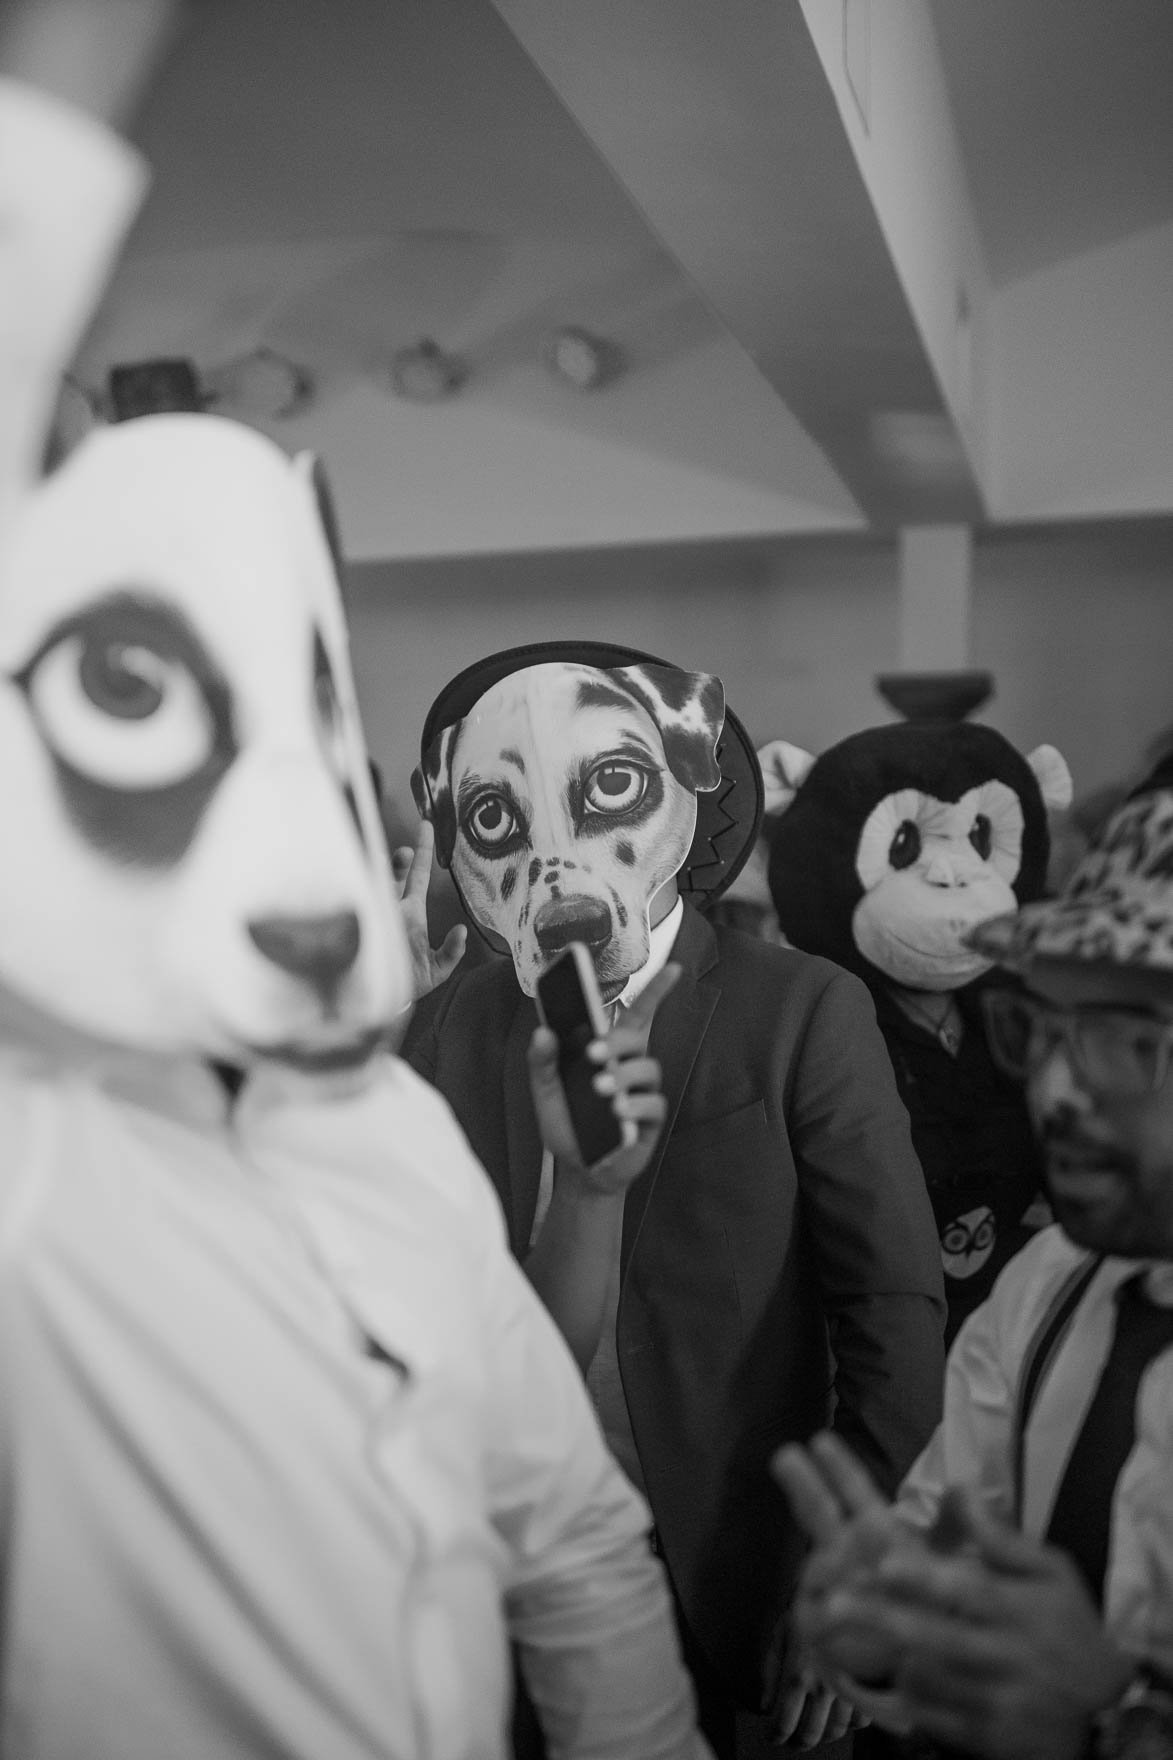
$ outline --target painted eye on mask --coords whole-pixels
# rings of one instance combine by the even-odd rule
[[[989,859],[993,844],[993,835],[990,819],[983,813],[978,813],[968,835],[969,841],[976,852],[984,861]]]
[[[107,786],[146,790],[169,786],[190,777],[208,763],[216,743],[213,718],[202,689],[188,667],[179,658],[164,656],[141,641],[73,630],[42,653],[26,682],[30,703],[45,736],[58,758],[79,773]]]
[[[484,854],[495,855],[517,841],[521,827],[517,813],[506,797],[497,791],[490,791],[477,796],[463,817],[462,827],[470,842]]]
[[[624,761],[609,760],[593,768],[586,778],[583,787],[583,801],[588,814],[620,815],[633,811],[642,801],[648,788],[648,773],[640,766]]]
[[[922,843],[920,830],[914,821],[906,819],[900,824],[889,848],[888,859],[892,869],[902,870],[913,865],[921,855]]]

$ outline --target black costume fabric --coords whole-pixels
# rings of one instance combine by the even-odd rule
[[[909,1112],[914,1147],[922,1166],[940,1237],[948,1310],[947,1347],[965,1318],[985,1300],[1004,1265],[1031,1237],[1034,1230],[1023,1219],[1040,1194],[1042,1163],[1018,1085],[1000,1070],[990,1054],[980,1008],[980,984],[955,993],[966,1029],[957,1056],[951,1055],[931,1032],[912,1021],[885,991],[875,991],[877,1018],[892,1060],[898,1091]]]

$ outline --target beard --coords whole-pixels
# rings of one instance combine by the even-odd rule
[[[1100,1252],[1127,1257],[1151,1257],[1171,1231],[1169,1221],[1153,1214],[1146,1197],[1143,1169],[1137,1156],[1118,1145],[1089,1134],[1072,1123],[1061,1120],[1044,1124],[1041,1138],[1044,1166],[1044,1187],[1057,1222],[1075,1244]]]

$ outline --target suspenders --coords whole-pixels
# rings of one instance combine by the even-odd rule
[[[1054,1293],[1035,1330],[1024,1356],[1017,1394],[1014,1431],[1014,1476],[1015,1508],[1019,1521],[1022,1515],[1026,1429],[1044,1378],[1069,1328],[1080,1303],[1104,1261],[1104,1254],[1089,1254],[1075,1265]]]

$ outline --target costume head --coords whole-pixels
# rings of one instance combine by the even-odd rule
[[[1053,747],[1041,747],[1025,759],[1004,737],[984,725],[954,724],[892,724],[853,735],[814,760],[781,742],[761,754],[778,817],[770,822],[769,884],[782,931],[797,947],[829,957],[875,984],[888,982],[912,989],[949,991],[979,977],[992,963],[966,943],[975,925],[1041,894],[1049,850],[1047,810],[1069,804],[1071,788],[1067,765]]]
[[[722,685],[712,674],[687,672],[640,653],[597,642],[540,643],[493,656],[460,674],[435,701],[423,729],[421,767],[412,779],[416,803],[435,828],[438,860],[450,869],[470,915],[491,940],[511,954],[522,989],[533,996],[539,975],[572,939],[590,946],[605,999],[613,998],[648,959],[651,901],[674,876],[681,891],[702,902],[724,890],[750,852],[760,815],[760,778],[748,736],[725,707]]]
[[[359,1062],[410,995],[409,971],[355,707],[341,602],[315,471],[248,429],[208,415],[153,416],[97,432],[51,479],[25,495],[0,559],[0,818],[8,829],[0,869],[0,984],[100,1039],[158,1050],[188,1050],[243,1066],[265,1055],[316,1068]]]
[[[981,926],[974,938],[981,953],[1020,974],[1033,996],[1018,1023],[1007,1022],[1003,1040],[1012,1061],[1026,1064],[1029,1105],[1045,1164],[1045,1185],[1056,1220],[1073,1241],[1094,1251],[1142,1259],[1173,1259],[1173,1079],[1163,1058],[1173,1017],[1173,765],[1165,765],[1111,816],[1057,897]],[[1039,1032],[1038,1003],[1053,1013],[1050,1031]],[[1068,1030],[1054,1032],[1056,1017]]]
[[[1167,976],[1173,990],[1173,759],[1168,759],[1108,820],[1069,877],[1059,896],[983,923],[970,937],[979,956],[1025,975],[1038,960],[1124,968]]]

